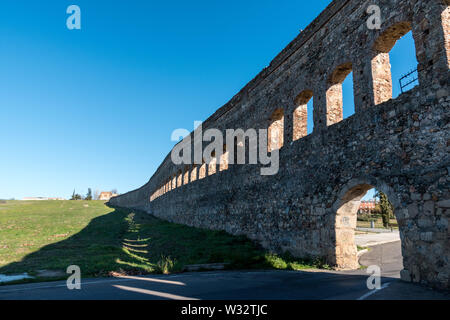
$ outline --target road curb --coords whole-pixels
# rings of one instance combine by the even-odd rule
[[[364,249],[362,250],[361,250],[357,252],[357,256],[358,258],[362,256],[364,254],[370,251],[368,249]]]
[[[365,244],[364,247],[371,247],[384,244],[397,242],[400,241],[401,241],[401,239],[398,239],[394,240],[390,240],[382,241],[371,243]]]

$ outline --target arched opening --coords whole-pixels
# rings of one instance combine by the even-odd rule
[[[335,220],[335,249],[336,267],[343,269],[356,269],[360,267],[358,259],[358,250],[368,249],[364,246],[375,243],[392,242],[395,246],[396,250],[391,258],[398,259],[399,272],[402,268],[403,261],[401,253],[400,239],[398,223],[395,217],[395,210],[388,197],[393,197],[393,193],[385,190],[380,190],[369,184],[361,183],[345,191],[338,201]],[[387,217],[386,222],[383,216]]]
[[[190,181],[192,182],[197,180],[197,176],[198,168],[195,164],[194,166],[193,164],[190,177]]]
[[[222,171],[228,170],[229,162],[229,153],[226,145],[224,145],[223,150],[223,154],[221,155],[220,164],[219,170]]]
[[[181,187],[183,184],[183,176],[181,171],[179,171],[177,175],[177,179],[176,181],[177,187]]]
[[[236,136],[234,139],[233,147],[234,145],[233,153],[233,157],[232,162],[233,160],[232,164],[238,164],[238,159],[239,161],[238,154],[240,150],[239,149],[243,147],[243,143],[242,142],[238,142],[238,138]]]
[[[189,179],[190,175],[189,166],[185,166],[184,170],[184,174],[183,183],[185,185],[189,184]]]
[[[375,188],[371,188],[362,199],[357,214],[357,228],[363,229],[392,230],[398,230],[398,223],[394,213],[393,207],[386,194]]]
[[[177,188],[177,175],[175,174],[172,178],[172,190]]]
[[[448,7],[441,13],[442,26],[444,34],[445,48],[447,56],[447,64],[450,69],[450,17],[450,2],[449,0],[445,0]]]
[[[270,152],[277,149],[281,149],[284,143],[284,112],[281,107],[273,112],[270,118],[270,124],[268,128],[268,151]]]
[[[206,166],[207,166],[204,160],[203,161],[203,162],[199,169],[198,174],[198,179],[204,179],[206,176],[206,170],[207,172]]]
[[[215,152],[212,152],[211,157],[210,163],[208,165],[208,175],[210,176],[215,174],[217,170],[217,160]]]
[[[410,22],[401,22],[389,28],[380,35],[375,42],[373,49],[372,67],[372,71],[374,98],[375,106],[396,97],[403,92],[407,91],[418,85],[417,66],[418,64],[416,54],[415,45],[412,33],[412,27]],[[399,81],[398,85],[393,86],[393,79]]]
[[[348,62],[337,67],[331,75],[329,79],[328,88],[326,95],[327,99],[327,124],[328,126],[339,122],[353,114],[355,109],[354,106],[353,80],[352,67],[352,63]]]
[[[312,113],[313,91],[309,90],[305,90],[297,96],[295,103],[296,107],[293,114],[293,142],[307,135],[312,132],[313,122],[311,117]]]
[[[235,136],[233,146],[234,146],[233,153],[233,159],[229,158],[230,162],[231,160],[234,161],[230,164],[237,164],[241,165],[246,163],[245,136],[243,139],[239,139],[238,136]]]

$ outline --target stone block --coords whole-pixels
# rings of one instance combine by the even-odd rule
[[[402,271],[401,269],[400,276],[402,281],[408,282],[412,282],[411,276],[409,271],[405,269],[403,269]]]

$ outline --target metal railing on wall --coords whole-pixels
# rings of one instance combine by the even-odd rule
[[[405,92],[407,87],[418,84],[418,71],[419,70],[415,69],[411,71],[402,76],[399,80],[399,84],[401,92],[402,93],[404,93]]]

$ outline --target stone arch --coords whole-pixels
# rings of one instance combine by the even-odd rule
[[[386,29],[375,41],[372,49],[373,55],[371,62],[373,85],[374,104],[377,105],[392,99],[393,93],[393,84],[392,80],[390,58],[389,53],[393,48],[398,40],[404,36],[409,32],[412,31],[412,24],[408,21],[403,21],[395,24]]]
[[[361,200],[369,189],[376,188],[387,195],[394,208],[394,214],[398,221],[401,238],[403,238],[401,227],[402,224],[400,212],[400,201],[393,189],[386,184],[371,178],[364,178],[360,179],[354,179],[347,183],[338,194],[337,199],[332,207],[335,214],[334,218],[335,238],[335,248],[333,262],[339,269],[356,269],[359,267],[357,251],[355,240],[355,232],[357,220],[357,213],[359,206]]]
[[[375,41],[372,49],[376,52],[380,52],[387,53],[392,50],[392,49],[398,40],[412,30],[412,26],[411,22],[407,21],[403,21],[395,24],[386,29]]]
[[[296,107],[293,113],[293,142],[307,135],[308,115],[308,110],[307,105],[309,101],[313,98],[313,90],[304,90],[296,97],[295,102]]]
[[[344,81],[347,77],[353,70],[353,66],[351,62],[346,62],[336,67],[329,77],[326,95],[327,115],[327,124],[328,126],[339,122],[343,120],[343,92],[342,85]]]
[[[284,112],[283,108],[277,108],[272,114],[270,118],[270,123],[268,127],[268,151],[270,152],[277,149],[281,149],[284,143]]]

